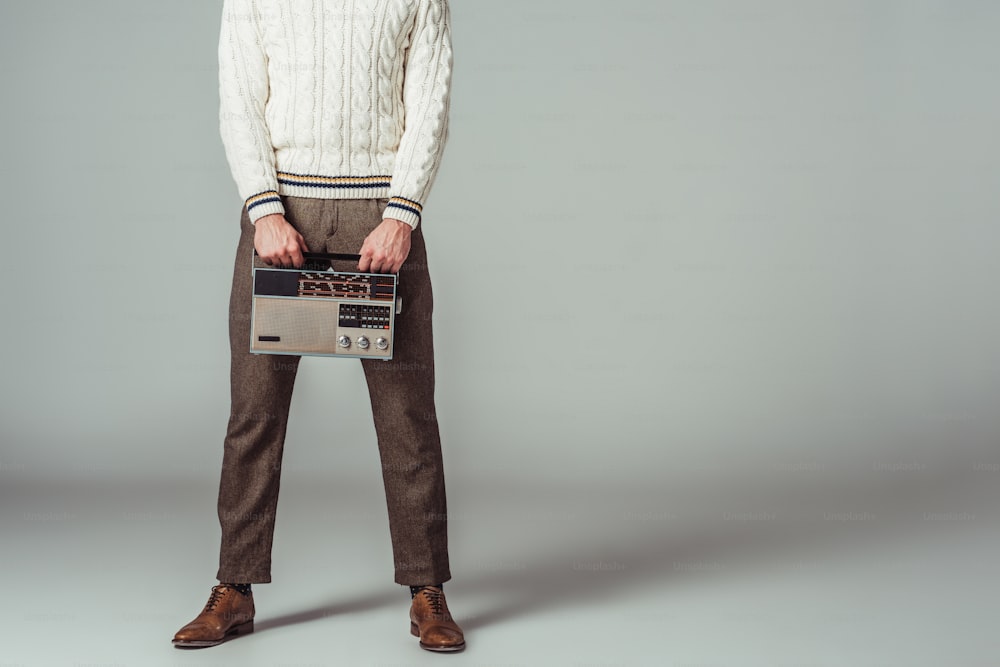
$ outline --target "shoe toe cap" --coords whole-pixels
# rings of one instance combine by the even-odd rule
[[[445,647],[448,646],[457,646],[464,643],[464,638],[462,633],[455,629],[443,626],[438,626],[427,629],[421,638],[421,642],[428,645]]]
[[[222,634],[219,629],[211,626],[203,622],[192,622],[179,630],[175,635],[173,641],[175,642],[210,641],[218,639]]]

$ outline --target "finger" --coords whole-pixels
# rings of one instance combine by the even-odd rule
[[[381,255],[376,255],[373,259],[371,273],[383,273],[388,266],[388,259],[385,255],[379,254]]]
[[[259,261],[267,265],[270,265],[269,257],[263,253],[261,253],[255,238],[254,245],[254,252]]]
[[[361,258],[358,263],[358,270],[361,272],[369,272],[371,267],[372,262],[372,258],[370,254],[362,253]]]
[[[293,266],[297,268],[302,266],[304,263],[304,258],[301,251],[300,247],[296,246],[290,254],[289,258]]]

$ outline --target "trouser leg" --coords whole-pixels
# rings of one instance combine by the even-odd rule
[[[241,236],[236,254],[230,303],[231,393],[231,412],[224,444],[224,453],[218,500],[218,514],[222,531],[218,580],[230,582],[266,583],[271,580],[271,551],[280,481],[281,462],[289,409],[299,360],[298,356],[249,353],[252,288],[251,268],[254,230],[244,209],[241,221]],[[322,243],[325,222],[322,200],[315,200],[296,216],[288,215],[289,222],[306,238],[307,244]]]
[[[403,302],[403,312],[396,316],[392,360],[363,360],[378,441],[394,559],[395,582],[406,585],[441,583],[451,579],[447,543],[447,512],[442,454],[434,398],[434,366],[432,324],[433,299],[422,232],[418,226],[411,236],[411,251],[399,274],[399,289]],[[357,252],[366,235],[380,223],[386,200],[349,200],[340,202],[337,232],[328,245],[330,251]]]

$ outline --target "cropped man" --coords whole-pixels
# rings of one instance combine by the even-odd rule
[[[222,536],[217,584],[199,616],[175,634],[177,647],[209,647],[253,630],[254,608],[251,584],[271,582],[271,549],[287,418],[299,356],[250,354],[251,263],[254,250],[272,267],[301,267],[305,251],[360,253],[359,272],[400,273],[399,292],[406,309],[396,317],[392,361],[362,359],[380,451],[397,583],[411,587],[410,629],[425,650],[456,651],[465,647],[464,635],[447,608],[442,586],[449,578],[444,477],[434,400],[434,365],[431,323],[432,293],[421,226],[423,207],[436,176],[447,136],[452,60],[448,0],[225,0],[219,48],[221,132],[227,158],[244,204],[230,300],[231,412],[226,436],[218,505]]]

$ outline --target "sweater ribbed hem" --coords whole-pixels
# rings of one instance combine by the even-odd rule
[[[387,175],[367,176],[330,176],[295,174],[281,171],[277,172],[278,190],[282,195],[311,198],[334,199],[350,199],[383,198],[389,197],[391,177]]]
[[[245,204],[251,223],[256,223],[257,220],[265,216],[273,214],[284,214],[285,209],[277,191],[266,191],[252,196],[247,199]]]

